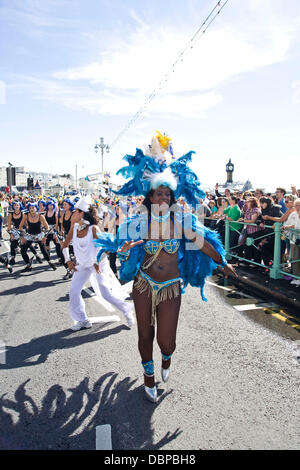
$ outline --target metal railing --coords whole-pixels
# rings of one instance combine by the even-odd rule
[[[280,279],[284,276],[288,276],[295,279],[300,280],[300,276],[293,274],[293,267],[296,263],[300,263],[300,259],[291,259],[291,249],[289,253],[289,258],[287,261],[283,261],[282,244],[282,237],[284,233],[282,229],[284,227],[282,223],[276,222],[271,226],[266,225],[255,232],[256,236],[252,238],[251,234],[246,235],[244,243],[230,246],[230,232],[233,231],[241,235],[243,229],[239,230],[233,227],[234,221],[230,221],[226,219],[224,220],[225,230],[223,231],[224,245],[226,252],[226,258],[229,262],[233,257],[248,264],[256,265],[261,268],[265,268],[269,270],[270,279]],[[256,246],[260,239],[261,241],[272,236],[274,236],[273,256],[271,260],[271,265],[266,265],[244,257],[240,255],[244,248],[242,247],[253,246],[256,251],[260,249]],[[295,239],[300,239],[300,229],[288,229],[288,236],[286,237],[289,241],[289,235],[295,234]],[[260,227],[256,224],[243,222],[235,222],[244,226],[242,227],[251,226]],[[259,236],[259,232],[264,230],[268,228],[268,233],[265,233]],[[212,221],[217,219],[204,217],[204,220]],[[292,269],[284,271],[284,268]]]

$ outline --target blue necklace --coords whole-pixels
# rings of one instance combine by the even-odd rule
[[[151,211],[151,218],[155,221],[162,222],[166,221],[169,217],[170,215],[170,211],[168,211],[165,215],[159,216],[154,215]]]

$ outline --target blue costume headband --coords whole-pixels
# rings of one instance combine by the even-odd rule
[[[38,204],[29,202],[28,201],[27,206],[28,211],[31,206],[33,207],[37,207],[36,208],[38,212],[39,210]]]
[[[48,210],[50,205],[53,206],[54,209],[56,206],[56,202],[53,200],[49,200],[46,204],[47,210]]]
[[[66,199],[64,199],[62,203],[63,204],[65,202],[69,204],[70,206],[70,210],[73,211],[74,211],[74,203],[68,198]]]
[[[41,203],[44,207],[45,209],[47,206],[47,202],[44,200],[40,199],[38,202],[39,205]]]

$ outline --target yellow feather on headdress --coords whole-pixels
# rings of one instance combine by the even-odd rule
[[[161,146],[163,151],[164,151],[168,150],[169,146],[170,143],[172,139],[166,135],[161,133],[160,131],[156,131],[156,137],[159,142]]]

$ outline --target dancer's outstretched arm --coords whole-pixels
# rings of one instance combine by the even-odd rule
[[[75,263],[72,261],[71,261],[69,253],[69,245],[73,238],[73,235],[74,225],[71,225],[71,227],[62,245],[62,252],[64,256],[65,261],[67,264],[70,271],[77,271]]]

